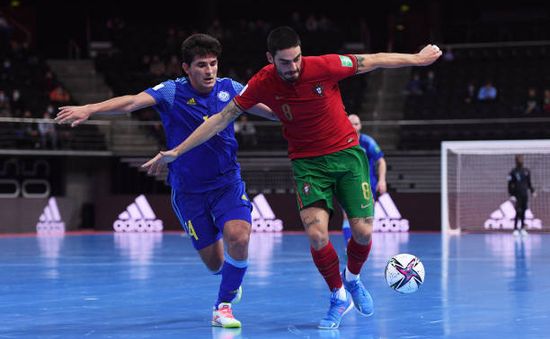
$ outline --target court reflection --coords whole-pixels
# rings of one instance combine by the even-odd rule
[[[155,254],[155,250],[161,247],[163,235],[161,232],[130,232],[126,233],[120,232],[115,232],[114,237],[115,245],[122,255],[130,259],[130,275],[132,279],[142,280],[150,278],[150,269],[153,258]]]
[[[36,238],[37,240],[41,258],[45,262],[44,269],[44,277],[48,279],[59,279],[59,260],[65,236],[63,232],[54,232],[50,233],[46,232],[44,233],[38,233]]]
[[[249,245],[249,267],[247,272],[247,276],[254,277],[255,284],[262,285],[266,285],[270,284],[270,280],[267,278],[273,275],[272,267],[274,259],[274,253],[279,252],[278,249],[281,245],[283,236],[281,232],[271,232],[267,233],[259,232],[252,232]]]

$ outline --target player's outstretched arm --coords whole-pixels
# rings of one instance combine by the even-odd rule
[[[426,66],[431,64],[437,60],[442,54],[442,53],[438,46],[430,44],[424,47],[420,52],[412,54],[402,53],[386,53],[364,54],[359,54],[355,55],[358,62],[357,74],[368,72],[380,68],[395,68],[413,66]]]
[[[266,119],[274,121],[280,121],[278,117],[276,115],[268,106],[261,103],[257,104],[246,111],[247,112],[254,115],[259,116]]]
[[[238,117],[242,111],[232,101],[220,112],[213,115],[199,126],[189,137],[173,149],[164,152],[160,152],[154,157],[145,163],[140,167],[148,169],[148,174],[158,173],[162,169],[163,165],[174,161],[176,158],[208,140],[218,133],[225,129],[228,125]]]
[[[144,92],[142,92],[136,95],[129,95],[116,97],[102,102],[79,106],[64,106],[60,107],[55,119],[60,124],[71,124],[71,127],[74,127],[86,120],[93,114],[97,113],[118,114],[130,113],[136,110],[154,105],[156,103],[153,97]]]

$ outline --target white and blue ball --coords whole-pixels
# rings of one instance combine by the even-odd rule
[[[388,262],[385,269],[385,278],[388,285],[395,291],[406,294],[416,292],[423,283],[425,276],[425,270],[423,265],[419,258],[411,254],[404,253],[398,254],[392,257]]]

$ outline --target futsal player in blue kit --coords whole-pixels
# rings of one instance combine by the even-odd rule
[[[348,117],[352,125],[359,135],[359,144],[364,151],[368,160],[372,196],[376,202],[379,193],[381,195],[387,191],[386,176],[386,164],[383,152],[375,140],[375,139],[368,135],[360,132],[362,126],[360,118],[354,114],[350,114]],[[342,226],[342,230],[346,245],[352,236],[349,221],[344,212],[344,218]]]
[[[221,275],[221,281],[213,312],[212,325],[230,328],[241,327],[241,323],[232,314],[232,303],[240,299],[241,286],[247,267],[249,237],[251,230],[251,204],[245,190],[236,156],[238,146],[234,134],[233,123],[213,138],[170,163],[168,180],[172,188],[172,206],[180,222],[189,235],[202,260],[212,273]],[[183,70],[188,76],[163,82],[136,95],[125,95],[90,105],[60,107],[56,118],[58,122],[76,126],[96,113],[127,113],[147,107],[152,107],[159,113],[165,132],[168,150],[174,148],[184,140],[202,123],[212,115],[222,110],[243,89],[243,85],[231,79],[217,77],[218,61],[222,48],[218,40],[206,34],[193,34],[182,43]],[[267,106],[258,104],[247,112],[273,120],[278,120]]]

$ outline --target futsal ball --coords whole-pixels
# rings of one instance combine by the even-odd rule
[[[385,278],[388,285],[395,291],[406,294],[416,292],[423,283],[425,276],[425,270],[421,261],[414,255],[402,253],[404,254],[398,254],[392,257],[388,262],[385,269]]]

